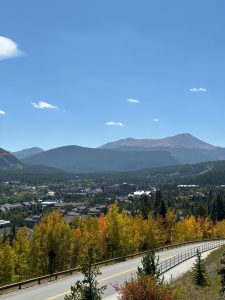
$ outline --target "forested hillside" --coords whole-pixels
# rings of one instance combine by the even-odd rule
[[[0,149],[0,169],[21,169],[22,167],[22,163],[15,157],[11,154],[5,150],[1,148]]]
[[[190,164],[170,166],[157,168],[145,169],[132,172],[106,172],[99,174],[93,174],[81,175],[84,177],[90,178],[91,175],[96,180],[100,181],[104,178],[106,178],[113,183],[126,181],[139,184],[146,184],[159,186],[167,184],[173,185],[182,184],[188,184],[211,185],[225,185],[225,161],[212,161],[208,162],[194,164]]]
[[[165,151],[134,152],[128,151],[129,152],[100,149],[88,148],[76,146],[67,146],[53,149],[41,153],[26,159],[23,161],[32,165],[41,165],[60,169],[67,172],[76,173],[88,173],[110,171],[122,171],[139,170],[145,168],[149,168],[170,165],[178,164],[178,162],[169,152]]]

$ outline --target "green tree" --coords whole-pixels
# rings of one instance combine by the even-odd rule
[[[145,194],[141,196],[140,200],[141,208],[140,206],[140,211],[144,218],[145,219],[147,219],[148,215],[151,210],[151,203],[150,199],[151,200],[149,196]]]
[[[160,208],[160,214],[165,220],[166,213],[167,211],[164,200],[162,198]]]
[[[193,269],[194,273],[194,277],[193,278],[195,283],[200,286],[205,286],[206,284],[206,276],[207,272],[206,269],[205,262],[202,260],[200,251],[197,248],[196,260],[194,265],[192,269]]]
[[[216,198],[213,202],[211,212],[211,217],[213,221],[214,222],[223,220],[225,217],[225,210],[224,203],[223,199],[219,193]]]
[[[216,200],[216,206],[217,216],[217,220],[220,221],[225,218],[225,213],[224,202],[221,196],[219,195],[221,194],[218,194]]]
[[[216,203],[214,199],[211,209],[211,215],[210,213],[212,221],[215,223],[217,219],[217,218]]]
[[[102,274],[101,273],[98,267],[95,266],[95,259],[93,249],[92,247],[89,247],[87,254],[83,259],[81,263],[81,271],[85,278],[81,281],[77,281],[74,286],[71,287],[71,293],[70,295],[66,295],[64,299],[67,300],[100,300],[102,299],[102,295],[106,287],[107,286],[104,286],[100,288],[98,288],[98,283],[96,279],[97,276]]]
[[[153,207],[154,213],[155,216],[160,213],[160,209],[162,197],[162,195],[160,191],[161,190],[157,190],[155,194],[155,199]]]
[[[142,267],[138,267],[137,276],[139,277],[146,276],[150,276],[148,275],[154,276],[158,279],[160,274],[159,269],[159,257],[156,258],[155,250],[153,249],[152,249],[147,252],[146,256],[144,256],[141,262],[142,263]]]

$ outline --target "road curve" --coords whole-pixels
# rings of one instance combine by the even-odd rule
[[[65,295],[70,292],[70,287],[78,280],[82,279],[82,274],[77,274],[72,276],[68,277],[55,281],[40,285],[38,285],[11,293],[0,296],[0,300],[63,300]],[[107,288],[104,294],[104,298],[105,297],[115,294],[115,290],[114,286],[117,284],[123,284],[124,281],[131,278],[132,274],[136,274],[137,266],[140,266],[141,262],[141,258],[136,258],[130,260],[101,268],[102,274],[98,277],[99,285],[107,285]],[[201,245],[209,243],[208,241],[203,243],[199,243],[186,245],[176,248],[157,253],[160,262],[168,259],[186,251],[192,249]]]

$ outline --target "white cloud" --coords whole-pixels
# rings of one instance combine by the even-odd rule
[[[155,122],[159,122],[159,118],[153,118],[154,123]]]
[[[136,99],[132,99],[128,98],[127,101],[130,103],[140,103],[141,101]]]
[[[41,109],[58,109],[58,107],[54,105],[48,103],[44,101],[39,101],[38,103],[34,103],[34,102],[31,103],[34,108]]]
[[[105,125],[110,126],[118,126],[122,127],[125,125],[121,122],[117,122],[109,121],[110,122],[106,122]]]
[[[2,110],[0,110],[0,115],[6,115],[6,112]]]
[[[0,60],[8,59],[9,58],[16,57],[20,56],[24,54],[21,50],[19,50],[18,46],[15,42],[8,38],[1,36],[0,37]]]
[[[196,93],[201,92],[207,92],[207,89],[203,88],[191,88],[190,91],[193,92],[198,92]]]

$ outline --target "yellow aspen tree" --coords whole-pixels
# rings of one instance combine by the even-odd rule
[[[102,214],[98,219],[98,234],[97,232],[98,240],[98,245],[100,258],[103,260],[107,258],[108,255],[107,250],[107,238],[108,240],[107,231],[106,216]]]
[[[54,251],[56,255],[54,262],[54,271],[60,271],[71,267],[71,261],[73,246],[73,232],[70,227],[61,216],[61,214],[55,211],[49,214],[44,215],[41,220],[39,224],[35,226],[32,241],[34,247],[35,248],[31,247],[31,256],[34,255],[36,256],[36,263],[34,256],[32,260],[35,265],[35,271],[39,265],[42,265],[42,269],[45,274],[50,272],[49,257],[48,255],[50,251]]]
[[[131,235],[131,244],[130,242],[131,253],[139,252],[143,250],[145,242],[145,238],[146,238],[144,230],[144,223],[143,216],[141,215],[137,215],[137,216],[129,218],[129,223]]]
[[[29,266],[30,254],[31,246],[29,236],[29,229],[25,227],[18,231],[15,239],[13,242],[13,246],[15,253],[16,258],[15,267],[15,272],[18,280],[20,281],[26,279],[30,277],[30,264]]]
[[[0,249],[0,285],[3,285],[11,283],[15,280],[16,280],[15,273],[15,263],[16,257],[14,252],[12,248],[7,241],[4,246]]]
[[[174,233],[175,239],[177,242],[190,241],[198,239],[202,239],[203,235],[201,228],[201,224],[200,223],[196,221],[195,217],[193,215],[189,215],[191,216],[188,216],[184,219],[176,223],[175,227],[175,231]]]
[[[204,218],[202,217],[198,217],[197,220],[197,222],[201,228],[201,237],[200,235],[199,239],[207,239],[211,238],[212,234],[212,229],[213,225],[212,221],[210,221],[208,217]]]
[[[166,242],[166,236],[165,229],[163,223],[163,221],[158,215],[157,218],[154,218],[154,217],[151,212],[150,214],[149,212],[147,220],[145,220],[145,224],[146,240],[146,244],[148,248],[156,247],[162,245]]]
[[[212,233],[213,237],[220,238],[225,238],[225,220],[223,220],[216,222],[216,223],[213,228],[213,232]]]
[[[112,204],[107,214],[106,224],[107,224],[108,247],[110,254],[111,257],[118,256],[121,254],[121,249],[120,232],[120,228],[119,215],[118,208],[117,204]]]
[[[176,215],[173,209],[168,209],[166,213],[165,220],[166,229],[167,233],[167,239],[169,243],[172,243],[174,240],[174,234],[176,222]]]

